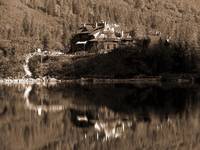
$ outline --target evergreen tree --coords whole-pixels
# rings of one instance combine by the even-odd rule
[[[56,0],[49,0],[47,7],[47,10],[48,14],[53,15],[57,14],[56,13]]]
[[[69,37],[71,36],[68,30],[68,26],[66,22],[64,22],[63,25],[63,33],[61,39],[62,37],[62,44],[64,48],[64,51],[67,52],[69,51]]]
[[[30,24],[28,19],[28,15],[27,13],[24,17],[23,22],[22,20],[23,31],[26,36],[28,35],[30,28]]]
[[[81,5],[79,0],[73,0],[72,5],[72,10],[74,14],[80,14],[81,9],[80,5]]]
[[[42,37],[42,42],[41,40],[43,47],[43,51],[48,51],[49,49],[50,38],[50,34],[51,33],[48,32],[44,33]]]
[[[36,33],[35,27],[34,24],[34,18],[32,17],[30,25],[30,36],[33,37]]]

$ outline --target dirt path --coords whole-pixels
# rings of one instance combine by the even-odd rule
[[[31,78],[32,77],[32,73],[29,67],[29,65],[30,59],[34,57],[35,56],[54,56],[52,57],[60,56],[64,55],[64,53],[53,51],[55,52],[38,52],[30,53],[25,56],[25,64],[23,66],[25,73],[25,77],[30,77]],[[69,57],[71,56],[70,54]]]

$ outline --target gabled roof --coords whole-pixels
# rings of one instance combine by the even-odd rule
[[[86,32],[84,33],[88,32],[89,33],[93,31],[94,29],[92,25],[86,25],[84,26],[80,28],[79,27],[78,33],[81,33]]]
[[[103,31],[103,27],[97,27],[99,28],[95,28],[90,34],[91,35],[93,35],[99,32],[102,32]]]
[[[121,40],[114,38],[101,38],[99,39],[93,39],[89,41],[91,42],[119,42]]]
[[[97,23],[96,26],[91,24],[85,24],[79,29],[78,34],[87,34],[93,36],[96,40],[97,38],[97,42],[100,39],[116,39],[120,36],[117,36],[117,33],[120,33],[116,31],[115,28],[119,27],[114,24],[108,24],[101,22],[103,23],[100,27]]]

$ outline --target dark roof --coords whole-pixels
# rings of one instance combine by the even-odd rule
[[[89,33],[93,31],[94,30],[93,26],[89,25],[86,25],[84,26],[80,28],[79,27],[78,34],[83,33]]]
[[[79,34],[90,34],[90,32],[86,31],[78,33]]]
[[[131,38],[122,38],[122,41],[133,41],[135,39]]]
[[[101,27],[97,27],[99,28],[95,28],[90,34],[91,35],[97,34],[96,33],[101,31],[103,28]]]
[[[85,28],[86,30],[91,32],[92,31],[94,30],[93,26],[89,25],[86,25]]]
[[[103,39],[99,38],[101,39],[93,39],[89,41],[94,42],[119,42],[120,40],[119,39],[111,38],[101,38]]]

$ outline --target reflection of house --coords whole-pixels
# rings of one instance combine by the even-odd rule
[[[89,24],[85,24],[81,27],[76,35],[75,34],[71,41],[71,52],[81,51],[98,52],[107,52],[111,51],[116,48],[118,48],[121,44],[122,46],[125,45],[132,44],[133,42],[133,38],[126,33],[123,33],[119,27],[119,25],[113,24],[108,24],[105,22],[102,22],[98,23],[94,24],[96,25]]]

